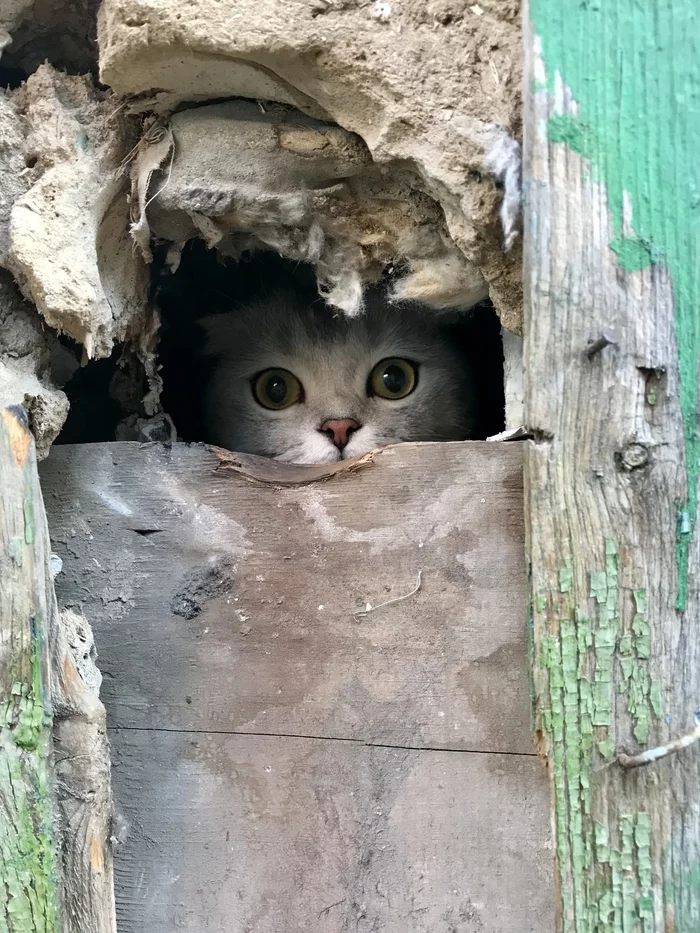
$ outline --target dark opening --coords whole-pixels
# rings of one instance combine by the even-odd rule
[[[26,81],[28,74],[25,69],[20,67],[7,65],[3,64],[0,68],[0,88],[8,90],[14,90],[20,87]]]
[[[56,441],[57,444],[107,442],[117,440],[132,440],[137,438],[136,419],[148,417],[143,407],[143,399],[147,391],[147,381],[140,361],[126,348],[116,347],[108,358],[92,361],[81,367],[82,347],[62,335],[51,359],[52,379],[64,389],[70,403],[68,417]]]
[[[231,310],[253,299],[274,286],[292,288],[311,302],[319,300],[313,267],[285,260],[273,253],[260,252],[246,255],[239,261],[220,259],[200,241],[194,241],[184,250],[178,271],[171,275],[162,265],[157,280],[155,297],[162,315],[162,336],[159,351],[164,384],[163,407],[173,419],[179,436],[188,441],[207,441],[200,404],[210,365],[202,356],[202,333],[196,321],[205,315]],[[500,323],[491,303],[487,301],[460,315],[453,325],[455,340],[464,350],[466,363],[476,374],[478,403],[477,438],[481,439],[504,430],[503,362]]]
[[[202,399],[212,363],[203,355],[204,335],[198,322],[202,317],[235,309],[274,288],[292,289],[310,302],[319,301],[313,267],[285,260],[272,252],[245,253],[240,260],[224,260],[200,241],[193,241],[184,248],[178,269],[172,274],[166,264],[166,248],[156,250],[151,300],[159,307],[162,323],[158,354],[163,382],[162,407],[174,424],[178,438],[187,442],[210,441],[203,423]],[[118,347],[108,359],[91,362],[76,370],[63,387],[72,403],[68,420],[56,443],[68,443],[139,439],[138,423],[147,416],[140,403],[148,388],[141,365],[129,351]],[[477,420],[475,438],[480,440],[504,429],[503,361],[500,323],[490,302],[485,302],[451,319],[455,343],[464,349],[465,365],[472,367],[477,387]],[[78,365],[79,347],[64,340],[64,349]]]

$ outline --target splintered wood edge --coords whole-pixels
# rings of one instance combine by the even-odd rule
[[[270,459],[257,455],[242,453],[235,453],[212,445],[210,449],[219,462],[214,472],[238,474],[253,482],[282,486],[299,486],[326,480],[340,474],[353,473],[373,464],[375,456],[379,451],[372,451],[354,458],[321,464],[295,464]]]
[[[280,461],[253,454],[233,452],[214,445],[205,445],[219,460],[214,472],[233,473],[244,476],[249,481],[268,485],[285,486],[299,486],[327,480],[335,476],[354,473],[374,465],[378,457],[398,448],[409,447],[421,447],[446,446],[445,442],[421,441],[396,444],[389,444],[353,458],[322,464],[297,464]],[[520,440],[527,436],[520,433],[523,429],[491,437],[486,441]],[[449,444],[466,442],[446,442]]]

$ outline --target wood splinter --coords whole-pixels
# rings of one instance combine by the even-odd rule
[[[629,756],[623,753],[618,756],[618,763],[624,768],[633,768],[646,765],[679,751],[695,743],[700,737],[700,708],[694,712],[695,728],[688,734],[665,745],[647,750],[637,755]]]

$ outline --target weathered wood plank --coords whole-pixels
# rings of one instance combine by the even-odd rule
[[[34,445],[22,408],[14,407],[0,411],[0,880],[0,929],[14,933],[53,933],[61,927],[61,889],[58,851],[60,844],[53,833],[56,810],[54,791],[49,668],[49,631],[56,611],[49,571],[49,541],[37,475]]]
[[[108,840],[112,817],[104,707],[82,681],[60,626],[50,569],[49,536],[37,471],[34,444],[21,407],[0,411],[0,882],[0,929],[9,933],[112,933],[116,930],[111,849]]]
[[[358,471],[306,486],[253,481],[243,472],[216,472],[218,458],[204,447],[115,444],[54,449],[41,469],[55,548],[65,563],[57,583],[62,601],[84,611],[94,626],[111,733],[116,798],[132,827],[116,858],[119,930],[280,932],[288,930],[435,933],[514,930],[549,933],[553,917],[545,775],[530,743],[523,557],[521,451],[518,444],[413,444],[385,450]],[[413,591],[420,570],[422,586],[409,597],[379,608],[379,604]],[[369,601],[377,609],[360,616]]]
[[[700,927],[700,753],[697,745],[647,767],[625,770],[625,757],[695,731],[694,714],[700,700],[699,555],[697,527],[698,433],[697,413],[700,283],[697,222],[694,205],[700,179],[696,154],[700,138],[700,70],[697,56],[698,6],[692,3],[555,3],[551,0],[531,0],[525,9],[526,371],[526,423],[534,436],[526,451],[526,497],[535,635],[534,676],[541,741],[551,767],[557,862],[559,930],[692,933]],[[612,344],[599,339],[606,328],[617,333]]]
[[[65,566],[57,585],[62,604],[83,608],[96,633],[111,725],[355,738],[377,743],[531,753],[524,611],[521,451],[517,445],[468,444],[406,445],[380,453],[368,469],[311,486],[284,488],[250,482],[241,474],[215,475],[216,458],[203,448],[175,445],[171,451],[130,443],[54,449],[41,474],[51,514],[53,543]],[[356,610],[411,592],[421,571],[421,591],[403,602],[355,617]]]
[[[501,933],[548,933],[552,929],[551,856],[547,818],[547,790],[539,762],[533,756],[491,755],[369,747],[360,743],[329,740],[123,730],[113,737],[115,789],[131,823],[130,834],[116,861],[120,933],[216,930],[229,933],[336,933],[344,929],[390,933]]]
[[[79,669],[81,644],[77,645],[77,652],[68,641],[60,617],[52,639],[52,698],[54,709],[54,726],[55,774],[62,843],[61,866],[64,899],[65,929],[68,933],[116,933],[116,914],[114,894],[114,871],[111,840],[113,824],[113,812],[110,775],[110,751],[106,733],[106,714],[96,690],[82,679]]]

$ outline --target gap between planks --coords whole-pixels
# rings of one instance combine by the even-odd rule
[[[188,735],[225,736],[234,736],[279,739],[297,739],[357,744],[368,747],[401,750],[488,756],[504,756],[529,759],[538,756],[535,750],[527,753],[504,750],[488,750],[431,746],[422,746],[390,744],[349,737],[326,736],[298,733],[271,733],[235,730],[231,731],[217,730],[167,728],[158,727],[119,726],[108,729],[108,734],[115,735],[119,733],[137,732]]]

